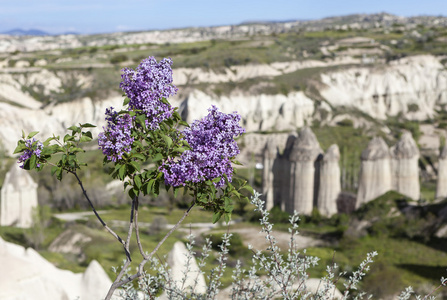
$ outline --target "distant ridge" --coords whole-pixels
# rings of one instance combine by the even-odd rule
[[[17,28],[1,33],[4,34],[18,36],[30,35],[35,36],[40,36],[51,35],[48,33],[40,30],[34,29],[25,30]]]
[[[54,34],[46,32],[41,30],[35,29],[24,30],[19,28],[18,28],[7,31],[1,32],[0,33],[1,34],[5,34],[13,36],[46,36],[67,35],[77,35],[81,34],[79,32],[69,31],[61,33],[54,33]]]

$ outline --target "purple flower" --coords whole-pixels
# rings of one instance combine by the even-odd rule
[[[216,183],[216,187],[222,187],[225,183],[224,174],[230,182],[232,180],[233,168],[231,164],[231,158],[235,157],[240,152],[237,144],[234,138],[246,132],[239,124],[241,117],[235,112],[231,114],[226,114],[218,111],[217,107],[213,106],[209,110],[209,114],[201,120],[197,120],[192,123],[190,128],[186,128],[183,132],[184,138],[189,144],[192,149],[183,152],[179,160],[167,160],[159,169],[164,173],[165,183],[174,186],[184,185],[188,182],[196,183],[221,177],[220,181]]]
[[[23,169],[26,161],[34,155],[36,155],[39,159],[41,155],[41,150],[43,149],[43,145],[40,141],[36,141],[33,137],[32,141],[31,139],[26,140],[25,143],[26,148],[23,153],[18,159],[18,163],[22,163],[23,164],[19,167]],[[37,163],[37,167],[41,167],[39,163]]]
[[[153,56],[143,60],[135,70],[128,68],[124,68],[121,75],[122,81],[119,86],[125,93],[129,99],[129,110],[140,111],[147,116],[146,124],[151,130],[158,129],[159,123],[171,117],[173,109],[169,103],[162,101],[162,98],[167,98],[172,95],[176,94],[178,89],[172,84],[172,60],[167,58],[163,59],[158,63]]]
[[[114,111],[112,107],[106,110],[106,116],[107,126],[103,128],[104,132],[100,133],[98,137],[98,142],[99,146],[102,150],[103,154],[106,155],[108,160],[111,161],[116,162],[121,159],[123,154],[131,151],[131,147],[134,140],[131,136],[132,122],[132,117],[128,114],[123,114],[121,115]]]

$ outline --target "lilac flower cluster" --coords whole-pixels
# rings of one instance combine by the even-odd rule
[[[27,148],[19,158],[17,163],[21,163],[23,164],[19,167],[23,169],[26,161],[34,155],[36,155],[39,159],[41,155],[41,150],[43,149],[43,145],[40,141],[36,141],[33,137],[32,141],[31,139],[26,140],[25,143],[26,148]],[[40,164],[38,162],[37,167],[40,167]]]
[[[98,138],[98,142],[99,146],[102,150],[103,154],[106,155],[108,160],[111,161],[116,162],[121,159],[123,154],[131,152],[131,147],[134,139],[131,135],[131,130],[133,127],[132,123],[133,119],[129,114],[123,114],[121,115],[114,111],[112,107],[106,110],[106,116],[107,126],[102,128],[105,130],[99,134]]]
[[[184,138],[189,144],[192,149],[183,152],[179,160],[170,160],[164,163],[160,168],[164,174],[165,183],[174,186],[184,185],[188,182],[196,183],[221,177],[220,181],[216,183],[216,187],[222,187],[225,183],[224,176],[225,174],[230,182],[232,180],[233,168],[230,159],[236,156],[240,152],[237,144],[234,139],[246,131],[239,124],[241,117],[235,112],[231,114],[226,114],[218,111],[217,107],[213,106],[209,109],[209,114],[201,120],[197,120],[192,123],[190,128],[186,128],[183,132]]]
[[[163,59],[158,63],[153,56],[143,60],[135,70],[128,68],[124,68],[121,75],[122,81],[119,86],[125,93],[129,99],[129,110],[138,110],[147,116],[146,124],[151,130],[158,129],[159,123],[171,117],[173,110],[170,104],[162,101],[162,98],[167,98],[172,95],[176,94],[178,89],[172,84],[172,60],[167,58]]]

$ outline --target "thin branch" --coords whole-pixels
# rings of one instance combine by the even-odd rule
[[[94,213],[97,218],[106,230],[116,238],[123,246],[125,251],[126,256],[130,261],[131,259],[130,254],[128,250],[127,248],[126,250],[126,244],[119,235],[114,232],[102,219],[97,212],[93,204],[89,198],[85,189],[82,182],[75,171],[68,171],[71,173],[75,176],[82,190],[84,196],[88,202]]]
[[[141,255],[142,255],[143,259],[147,259],[148,257],[145,253],[142,246],[140,237],[139,233],[138,216],[138,210],[139,204],[138,197],[136,197],[135,205],[135,209],[134,214],[135,224],[134,222],[136,236],[137,242],[138,247]]]
[[[144,273],[143,267],[152,257],[166,240],[179,226],[182,222],[188,215],[191,210],[196,204],[194,200],[190,207],[186,210],[184,214],[179,220],[169,231],[157,245],[150,254],[145,257],[141,262],[138,267],[138,272],[133,275],[129,276],[118,282],[114,282],[111,287],[105,299],[106,300],[110,300],[112,296],[114,291],[118,288],[131,281],[137,278],[142,276]]]
[[[129,225],[128,233],[127,238],[125,244],[125,250],[129,253],[130,253],[129,246],[132,233],[132,227],[134,220],[134,213],[136,204],[134,204],[138,201],[138,197],[134,197],[132,201]],[[112,296],[116,288],[111,289],[116,283],[120,282],[121,279],[124,275],[127,269],[131,262],[130,254],[126,257],[126,261],[123,266],[120,272],[116,277],[114,282],[110,288],[106,298],[107,300],[109,295]]]

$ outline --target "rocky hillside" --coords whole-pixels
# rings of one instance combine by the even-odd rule
[[[369,135],[393,133],[388,124],[389,119],[401,121],[428,121],[438,137],[443,132],[447,85],[446,54],[443,45],[447,35],[446,18],[436,17],[403,18],[386,14],[372,15],[356,15],[325,19],[316,21],[254,24],[231,26],[85,36],[65,36],[25,37],[3,36],[0,43],[0,125],[3,129],[0,133],[0,140],[7,153],[11,153],[22,129],[27,132],[38,129],[45,135],[60,134],[73,123],[90,122],[99,125],[96,134],[104,123],[103,116],[106,107],[121,105],[122,97],[119,89],[120,69],[125,66],[135,67],[142,58],[153,55],[159,58],[169,56],[174,60],[174,81],[180,91],[173,101],[179,107],[185,120],[191,121],[204,115],[211,104],[216,104],[225,112],[240,111],[248,132],[286,132],[307,125],[319,126],[328,125],[333,126],[344,122],[367,130]]]

